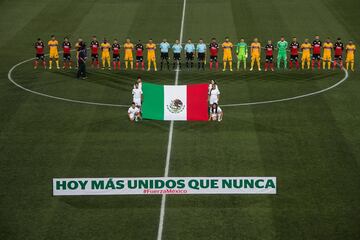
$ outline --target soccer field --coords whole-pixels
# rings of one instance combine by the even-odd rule
[[[33,70],[34,44],[38,36],[47,41],[53,33],[61,41],[67,35],[73,44],[81,36],[88,44],[95,33],[100,40],[105,37],[111,41],[117,37],[122,43],[126,37],[145,42],[151,37],[157,44],[165,37],[172,44],[177,39],[198,41],[201,37],[207,42],[215,36],[221,43],[226,35],[234,44],[243,36],[249,45],[255,36],[264,45],[269,38],[277,42],[283,34],[289,42],[294,35],[301,41],[319,34],[322,40],[329,36],[333,41],[340,36],[345,43],[352,38],[358,47],[360,43],[359,0],[279,0],[275,1],[227,0],[96,0],[60,1],[50,0],[18,1],[0,1],[0,51],[3,61],[0,67],[0,239],[52,239],[151,239],[156,240],[225,239],[360,239],[360,81],[359,58],[356,54],[355,72],[342,70],[278,70],[274,72],[226,71],[199,71],[115,71],[89,69],[87,80],[76,80],[76,70]],[[107,196],[52,196],[52,179],[71,177],[167,177],[273,176],[277,178],[277,195],[165,195]],[[145,120],[131,124],[127,117],[127,109],[131,102],[133,83],[140,74],[144,82],[167,84],[207,83],[211,79],[217,80],[221,93],[220,105],[224,112],[223,122],[175,122]],[[29,90],[21,89],[9,80]],[[105,103],[120,106],[101,106]]]

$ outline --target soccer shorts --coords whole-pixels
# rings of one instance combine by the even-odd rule
[[[224,54],[223,57],[223,61],[232,61],[232,54],[230,53],[226,53],[228,54]]]
[[[198,53],[198,61],[204,61],[205,59],[205,53]]]
[[[216,97],[210,97],[209,102],[210,106],[211,105],[215,103],[218,104],[218,98]]]
[[[133,101],[134,102],[136,106],[141,106],[141,98],[134,98]]]
[[[132,52],[128,52],[130,53],[125,53],[124,60],[127,61],[133,61],[133,56]]]
[[[332,54],[324,54],[323,56],[323,60],[326,61],[331,61],[332,60],[331,55]]]
[[[246,61],[246,55],[242,54],[243,55],[237,55],[238,61]]]
[[[96,60],[98,60],[98,54],[97,53],[93,53],[92,55],[91,53],[91,57],[93,61]]]
[[[346,59],[346,62],[349,63],[354,63],[354,56],[353,55],[351,56],[348,55]]]
[[[70,53],[63,53],[63,60],[66,61],[66,60],[69,61],[71,60],[71,56]]]
[[[272,63],[273,61],[273,56],[266,56],[265,60],[267,64],[268,63]]]
[[[342,59],[342,55],[335,55],[334,58],[334,60],[338,60],[341,61]]]
[[[174,53],[173,56],[174,54],[173,59],[176,61],[180,61],[181,59],[180,53]]]
[[[211,55],[210,57],[210,61],[213,62],[217,62],[217,57],[219,56],[215,55]]]
[[[148,53],[147,57],[148,61],[155,61],[156,57],[155,59],[155,53]]]
[[[254,60],[259,61],[260,61],[260,55],[256,54],[257,55],[252,55],[251,58],[252,61],[256,61]]]
[[[143,56],[136,56],[136,62],[143,62]]]
[[[287,59],[287,54],[285,53],[278,53],[277,60],[279,61],[283,60],[286,61]]]
[[[294,62],[298,61],[299,56],[297,55],[290,55],[290,61]]]
[[[192,52],[186,52],[186,60],[188,61],[192,61],[194,58],[194,53]]]
[[[102,52],[102,59],[110,59],[110,55],[109,52]]]
[[[120,55],[118,54],[113,54],[113,61],[115,62],[119,62],[120,60]]]
[[[51,59],[55,58],[53,59],[58,59],[59,57],[58,51],[52,51],[54,50],[50,51],[49,58]]]
[[[161,59],[164,60],[168,60],[169,59],[169,55],[168,52],[161,52]]]
[[[302,60],[301,58],[302,62],[308,61],[309,62],[311,58],[310,55],[311,54],[303,54],[302,56]]]
[[[44,62],[45,59],[44,54],[36,54],[36,60],[43,60]]]
[[[313,54],[312,57],[313,60],[320,60],[321,58],[320,54]]]

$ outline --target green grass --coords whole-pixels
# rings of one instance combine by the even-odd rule
[[[66,35],[73,41],[81,36],[88,42],[91,36],[123,39],[128,36],[145,41],[151,37],[157,42],[166,37],[171,43],[179,37],[183,2],[175,0],[158,0],[38,1],[0,1],[0,50],[3,62],[0,66],[0,207],[0,239],[156,239],[159,221],[161,196],[110,196],[52,197],[52,177],[102,177],[163,176],[170,123],[146,120],[134,125],[128,122],[125,108],[92,106],[59,101],[31,94],[16,87],[7,79],[7,73],[13,65],[34,55],[33,43],[38,36],[47,39],[52,33],[61,38]],[[359,239],[360,205],[359,145],[360,141],[360,76],[358,68],[343,84],[325,93],[294,101],[246,107],[224,107],[225,116],[223,122],[175,122],[169,176],[277,176],[278,195],[255,195],[167,196],[163,239]],[[358,11],[360,2],[353,0],[286,1],[214,0],[187,0],[183,38],[196,40],[201,37],[207,41],[214,36],[221,40],[227,35],[234,41],[243,36],[249,42],[257,36],[263,43],[269,38],[276,40],[283,34],[288,40],[295,34],[300,41],[318,34],[323,38],[341,36],[344,40],[353,39],[358,46],[360,42]],[[114,72],[89,70],[89,78],[83,82],[74,80],[75,71],[54,71],[33,70],[30,62],[16,68],[12,76],[20,84],[30,89],[51,95],[79,100],[128,105],[130,101],[132,84],[139,74],[145,81],[174,85],[175,71],[151,72],[129,71]],[[196,71],[179,73],[179,84],[206,82],[211,79],[218,81],[222,95],[221,104],[249,102],[284,98],[316,91],[333,85],[345,76],[342,71],[278,71],[274,73],[242,72],[224,72]]]

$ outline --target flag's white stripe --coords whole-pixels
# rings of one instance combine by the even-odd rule
[[[164,86],[164,120],[186,120],[187,118],[186,110],[187,102],[187,86],[181,85],[183,86]],[[179,101],[177,100],[181,101],[179,108],[175,109],[174,106],[175,101]]]
[[[171,121],[169,132],[168,142],[166,159],[166,163],[165,168],[164,177],[168,177],[170,161],[173,132],[174,121]],[[165,193],[162,197],[160,213],[160,216],[158,229],[157,240],[162,240],[163,227],[165,214],[166,198],[166,197]],[[180,33],[180,43],[182,43],[183,39],[183,33],[185,16],[186,6],[186,0],[183,0],[183,4],[182,15]],[[175,78],[175,85],[178,85],[179,71],[176,71]]]

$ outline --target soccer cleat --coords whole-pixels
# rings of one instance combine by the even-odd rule
[[[105,70],[105,67],[102,67],[102,70]]]
[[[266,68],[263,70],[266,72],[269,70]]]
[[[274,68],[271,68],[272,71],[274,71]]]
[[[253,68],[250,68],[250,71],[253,71]]]
[[[225,69],[221,70],[224,72],[227,70]]]
[[[69,69],[72,69],[72,66],[69,66]]]
[[[150,68],[148,68],[147,71],[150,71]]]
[[[50,66],[49,69],[50,70],[53,68]]]
[[[108,70],[111,71],[111,67],[108,67]]]
[[[261,71],[261,68],[259,68],[258,71]]]
[[[231,67],[230,71],[232,72],[233,70]]]

